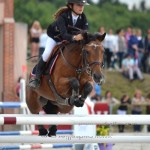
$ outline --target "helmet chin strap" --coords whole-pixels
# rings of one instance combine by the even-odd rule
[[[69,4],[68,3],[67,5],[68,9],[69,9],[77,15],[81,15],[77,13],[73,10],[73,8],[70,8]],[[72,6],[73,7],[73,4],[71,4]]]

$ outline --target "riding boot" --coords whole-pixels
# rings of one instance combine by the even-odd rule
[[[29,85],[27,85],[31,88],[34,88],[35,89],[39,87],[41,82],[41,77],[46,65],[46,61],[45,63],[41,57],[36,67],[36,77],[35,78],[31,78],[29,82]]]

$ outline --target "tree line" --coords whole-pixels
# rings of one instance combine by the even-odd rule
[[[144,1],[141,2],[141,9],[139,9],[133,8],[132,10],[128,10],[128,8],[126,4],[122,4],[117,0],[102,0],[97,4],[92,3],[92,0],[88,0],[91,5],[85,7],[85,12],[87,16],[87,18],[89,22],[90,31],[92,32],[96,32],[100,26],[104,26],[107,29],[111,28],[115,31],[120,28],[126,28],[129,26],[131,26],[135,28],[140,28],[144,33],[149,28],[150,22],[149,16],[150,10],[150,9],[145,9]],[[14,8],[15,8],[14,12],[15,20],[18,22],[23,22],[27,23],[30,27],[33,21],[35,20],[39,20],[42,26],[42,28],[47,28],[48,25],[52,22],[53,22],[53,15],[57,10],[60,7],[65,5],[66,4],[66,0],[31,0],[14,0]]]

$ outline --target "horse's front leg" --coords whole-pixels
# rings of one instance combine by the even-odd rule
[[[81,107],[84,105],[81,105],[79,99],[80,101],[79,96],[79,89],[80,85],[78,80],[76,78],[72,78],[68,81],[70,81],[70,83],[72,90],[72,94],[69,100],[70,104],[71,105],[75,105],[77,107]]]
[[[83,87],[82,93],[81,95],[80,102],[81,100],[84,105],[84,102],[88,95],[92,92],[93,88],[92,84],[89,82],[85,83],[85,85]]]
[[[70,103],[71,105],[75,105],[77,107],[82,107],[84,104],[84,102],[87,97],[91,92],[93,88],[92,84],[90,83],[92,82],[86,82],[83,87],[82,94],[81,92],[81,96],[80,98],[79,91],[80,85],[78,80],[76,78],[72,78],[70,81],[70,84],[72,88],[72,94],[70,98]]]
[[[57,82],[59,89],[58,87],[59,94],[60,92],[62,96],[65,97],[69,98],[69,104],[72,106],[80,107],[84,106],[80,104],[80,96],[79,94],[80,84],[78,79],[74,77],[70,78],[60,78]]]

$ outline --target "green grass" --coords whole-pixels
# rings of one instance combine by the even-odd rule
[[[146,96],[149,92],[150,94],[150,75],[148,74],[144,74],[145,81],[144,79],[144,81],[136,80],[132,81],[134,82],[130,82],[127,78],[123,77],[121,73],[120,72],[108,71],[104,71],[105,79],[106,80],[104,84],[102,86],[102,96],[104,96],[105,92],[108,90],[112,92],[112,96],[118,98],[116,99],[120,99],[121,98],[123,94],[127,94],[132,98],[136,89],[140,89],[143,93],[143,96]]]

